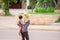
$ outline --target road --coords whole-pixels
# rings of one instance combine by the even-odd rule
[[[55,31],[42,31],[38,30],[40,31],[34,30],[29,30],[29,36],[30,40],[60,40],[60,32],[55,32],[57,31],[53,32]],[[0,40],[21,40],[21,36],[18,35],[18,29],[0,29]]]

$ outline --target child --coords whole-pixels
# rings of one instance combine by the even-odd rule
[[[19,36],[22,29],[22,25],[24,24],[23,20],[23,16],[20,15],[19,17],[19,21],[18,25],[20,30],[19,31]]]

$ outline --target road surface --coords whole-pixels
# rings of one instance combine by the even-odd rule
[[[40,31],[34,30],[29,30],[29,36],[30,40],[60,40],[60,32],[55,32],[57,31],[53,32],[55,31],[42,31],[38,30]],[[21,40],[21,36],[18,35],[18,29],[0,29],[0,40]]]

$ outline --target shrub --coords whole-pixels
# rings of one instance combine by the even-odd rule
[[[26,7],[29,9],[33,9],[32,8],[30,5]]]
[[[34,10],[35,13],[53,13],[55,9],[55,8],[52,7],[48,8],[36,7]]]

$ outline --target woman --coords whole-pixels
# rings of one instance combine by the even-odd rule
[[[19,20],[20,18],[19,23],[19,24],[23,25],[21,27],[21,29],[19,33],[21,32],[22,40],[25,40],[26,37],[26,40],[29,40],[28,29],[29,23],[30,25],[30,20],[25,21],[25,23],[22,19],[24,18],[21,16],[19,16]],[[26,14],[25,17],[27,17]]]

